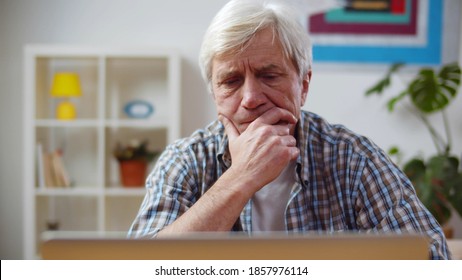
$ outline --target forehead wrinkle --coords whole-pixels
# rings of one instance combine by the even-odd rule
[[[266,45],[257,49],[248,49],[245,51],[238,54],[232,53],[228,53],[215,57],[214,62],[219,64],[216,73],[215,78],[221,80],[225,79],[230,76],[243,74],[249,70],[255,73],[260,73],[265,71],[276,70],[285,72],[289,66],[286,64],[289,63],[286,58],[282,54],[282,61],[277,60],[276,62],[273,58],[274,44]],[[252,60],[255,56],[260,57],[262,56],[262,52],[267,54],[263,54],[263,59]],[[281,52],[280,48],[276,48],[276,52]]]
[[[271,64],[264,65],[257,70],[262,71],[267,71],[276,70],[280,70],[280,71],[284,69],[280,65],[273,63],[269,63]]]
[[[221,80],[234,75],[238,73],[239,72],[238,67],[235,66],[234,63],[226,63],[219,69],[217,69],[216,78],[219,80]]]
[[[231,65],[226,67],[224,71],[218,71],[216,78],[219,80],[223,80],[229,77],[242,74],[241,72],[246,72],[245,69],[248,69],[247,68],[253,73],[257,74],[269,71],[278,71],[285,72],[285,67],[272,62],[268,64],[253,66],[251,64],[249,60],[251,59],[247,59],[247,63],[246,61],[239,62],[242,66],[242,68],[237,67],[233,65],[235,63],[231,63]],[[244,71],[239,70],[244,69]]]

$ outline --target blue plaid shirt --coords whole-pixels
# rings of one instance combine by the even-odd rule
[[[430,259],[446,259],[451,257],[440,226],[419,200],[410,181],[382,150],[368,139],[354,133],[340,125],[332,125],[313,113],[302,111],[297,128],[297,144],[300,150],[300,154],[297,160],[297,182],[291,193],[286,209],[285,224],[287,232],[375,232],[422,233],[430,238]],[[165,150],[147,179],[146,187],[147,192],[138,214],[129,232],[129,237],[155,236],[160,230],[173,222],[193,205],[217,180],[231,165],[228,142],[224,129],[220,122],[216,121],[203,130],[198,130],[190,137],[176,141]],[[239,219],[232,229],[238,231],[252,232],[251,210],[252,204],[251,199],[242,211]]]

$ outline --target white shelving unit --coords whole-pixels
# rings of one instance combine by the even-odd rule
[[[24,59],[24,129],[24,248],[25,258],[30,259],[40,258],[40,242],[42,233],[47,230],[47,221],[56,220],[59,224],[58,230],[76,232],[96,232],[127,231],[137,212],[144,194],[144,188],[130,188],[122,187],[119,179],[118,162],[111,154],[117,142],[126,143],[133,139],[148,140],[150,148],[161,150],[180,136],[180,83],[181,63],[179,55],[172,50],[80,47],[63,46],[31,45],[25,47]],[[79,74],[82,91],[82,97],[72,99],[77,108],[77,119],[69,121],[56,120],[55,115],[56,98],[52,98],[49,93],[54,72],[71,71]],[[72,181],[72,187],[64,188],[39,186],[37,170],[37,152],[38,142],[46,152],[59,149],[63,152],[63,161]],[[123,108],[126,103],[135,100],[145,100],[154,106],[154,113],[144,119],[134,119],[125,115]]]

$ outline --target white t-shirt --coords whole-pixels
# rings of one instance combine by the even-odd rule
[[[276,179],[264,187],[256,193],[254,195],[252,199],[252,231],[285,231],[285,212],[291,190],[296,182],[296,161],[291,161]]]

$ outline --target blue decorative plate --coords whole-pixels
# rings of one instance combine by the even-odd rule
[[[127,115],[128,116],[132,118],[148,118],[154,111],[154,107],[149,103],[145,101],[141,100],[135,100],[126,104],[124,108],[124,111]]]

